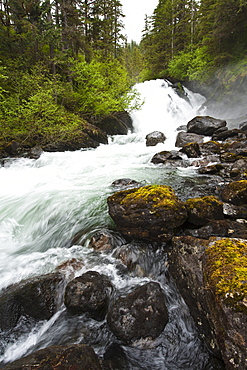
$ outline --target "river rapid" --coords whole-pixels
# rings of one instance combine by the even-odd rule
[[[110,332],[105,322],[97,322],[84,315],[72,317],[68,315],[64,306],[48,321],[34,322],[24,319],[20,321],[15,329],[8,333],[0,333],[0,360],[1,366],[42,348],[55,344],[87,343],[92,346],[100,357],[105,356],[115,361],[114,369],[177,370],[187,370],[214,369],[210,357],[201,342],[187,308],[167,272],[166,258],[162,246],[152,251],[148,248],[144,250],[142,258],[146,271],[145,276],[139,277],[123,269],[119,261],[110,254],[98,254],[88,247],[88,240],[98,229],[114,227],[107,210],[107,197],[113,193],[112,182],[122,178],[130,178],[145,184],[160,184],[171,185],[181,197],[185,196],[186,188],[196,179],[194,169],[165,169],[150,162],[153,155],[162,150],[173,150],[178,127],[185,124],[196,115],[199,108],[204,103],[204,98],[185,89],[187,96],[186,100],[179,97],[168,82],[161,80],[154,80],[135,85],[144,102],[141,110],[132,113],[134,132],[124,136],[110,136],[108,145],[101,145],[97,148],[64,153],[43,153],[38,160],[20,158],[7,162],[0,170],[0,289],[34,276],[53,272],[59,265],[73,258],[82,260],[84,265],[77,276],[89,270],[95,270],[108,276],[120,294],[126,294],[136,286],[152,280],[157,281],[161,284],[165,292],[169,314],[169,322],[158,339],[151,342],[142,341],[130,346],[121,346]],[[166,142],[155,147],[145,147],[145,135],[155,130],[161,130],[167,137]],[[71,245],[74,235],[80,232],[82,236],[80,245]]]

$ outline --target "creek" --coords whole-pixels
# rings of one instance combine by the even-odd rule
[[[152,156],[159,151],[174,149],[177,127],[185,124],[197,114],[197,110],[204,103],[204,98],[185,89],[187,99],[180,98],[168,82],[161,80],[139,83],[136,87],[145,101],[141,110],[132,113],[134,131],[125,136],[110,136],[108,145],[101,145],[96,149],[91,149],[59,153],[43,153],[38,160],[20,158],[7,162],[0,170],[0,289],[34,276],[52,272],[61,264],[73,258],[82,260],[84,265],[77,275],[92,269],[109,276],[119,294],[125,294],[135,287],[151,280],[159,282],[164,290],[169,313],[169,322],[160,337],[153,341],[141,341],[130,346],[121,346],[110,332],[105,321],[97,322],[84,315],[72,317],[68,315],[64,306],[48,321],[32,322],[23,318],[13,331],[6,333],[0,333],[0,361],[2,366],[37,350],[55,344],[85,343],[91,345],[101,358],[107,350],[107,356],[113,359],[116,369],[188,370],[213,369],[210,357],[200,340],[186,305],[177,290],[167,271],[166,256],[162,245],[154,249],[147,247],[143,253],[142,259],[147,274],[140,277],[123,269],[119,261],[114,258],[112,254],[99,254],[88,248],[88,242],[94,233],[103,228],[115,228],[108,214],[106,198],[114,192],[111,185],[113,181],[123,178],[130,178],[145,184],[163,184],[172,186],[180,198],[186,197],[186,193],[193,183],[204,180],[196,177],[194,168],[186,169],[182,168],[166,169],[151,163]],[[167,138],[166,142],[155,147],[147,147],[145,143],[145,135],[155,130],[163,131]],[[71,241],[78,232],[82,233],[81,245],[71,245]],[[132,245],[137,251],[139,246]]]

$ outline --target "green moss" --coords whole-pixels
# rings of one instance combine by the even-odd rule
[[[236,310],[244,312],[247,314],[247,307],[246,303],[247,297],[247,242],[235,239],[224,238],[215,242],[206,249],[206,263],[205,276],[209,287],[229,305]]]
[[[121,203],[135,202],[136,203],[142,202],[151,204],[153,208],[154,207],[174,206],[178,200],[172,188],[168,186],[160,185],[152,185],[148,186],[137,188],[133,193],[133,190],[128,193],[124,198]]]
[[[221,206],[222,204],[216,197],[212,196],[207,196],[203,197],[193,198],[187,199],[186,204],[187,208],[192,210],[192,209],[200,207],[205,207],[205,203],[208,206],[214,206],[216,205]]]

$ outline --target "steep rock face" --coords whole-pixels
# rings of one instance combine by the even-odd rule
[[[100,120],[99,122],[95,123],[100,129],[104,131],[109,135],[119,135],[117,134],[123,135],[127,135],[128,131],[133,129],[132,122],[132,120],[128,112],[122,111],[124,112],[114,112],[110,115]]]
[[[208,116],[197,116],[192,119],[192,120],[188,122],[187,127],[187,132],[202,135],[209,136],[213,135],[214,132],[222,127],[226,127],[226,121],[224,120],[215,119],[215,118]]]
[[[93,349],[87,345],[81,344],[76,345],[68,346],[52,346],[38,351],[25,357],[15,361],[5,366],[4,369],[9,370],[37,369],[42,370],[53,370],[51,369],[63,370],[67,369],[80,370],[83,368],[83,370],[102,370],[99,360]]]
[[[154,185],[150,186],[147,186],[136,189],[131,189],[118,192],[114,194],[107,199],[110,215],[116,224],[119,230],[124,235],[149,240],[160,241],[170,239],[176,229],[184,223],[187,218],[187,211],[185,205],[176,196],[171,187],[158,185]]]
[[[226,369],[237,369],[241,370],[246,368],[247,349],[246,290],[246,280],[247,274],[246,261],[246,254],[247,246],[246,241],[242,242],[236,239],[220,239],[212,238],[209,240],[203,240],[191,237],[177,237],[173,239],[173,247],[169,253],[168,259],[170,272],[175,280],[182,295],[190,310],[202,338],[209,349],[218,357],[222,356]]]
[[[150,282],[136,289],[125,297],[118,297],[110,308],[107,318],[107,322],[111,330],[115,335],[118,338],[124,342],[128,343],[139,339],[148,337],[154,339],[160,335],[168,321],[168,314],[165,302],[164,294],[157,282]]]

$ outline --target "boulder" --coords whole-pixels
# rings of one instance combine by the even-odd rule
[[[247,205],[237,206],[233,204],[227,203],[223,203],[223,211],[224,215],[231,219],[235,219],[233,220],[240,219],[247,219]]]
[[[124,111],[122,112],[114,112],[97,122],[95,122],[95,125],[104,131],[109,135],[126,135],[129,131],[133,129],[132,120],[132,119],[128,112]]]
[[[235,181],[229,184],[225,187],[223,189],[221,194],[223,201],[227,203],[231,203],[238,206],[239,205],[243,205],[247,204],[247,180],[242,180],[238,181]]]
[[[238,238],[247,239],[247,227],[245,222],[239,222],[244,220],[239,220],[238,222],[230,220],[214,220],[203,226],[197,229],[189,229],[185,230],[185,234],[195,237],[204,239],[208,239],[211,237],[225,237]]]
[[[35,352],[27,356],[13,362],[9,364],[4,367],[5,370],[20,370],[29,369],[50,370],[54,369],[61,370],[71,369],[76,370],[81,370],[83,367],[83,370],[102,370],[99,360],[93,349],[89,346],[84,344],[76,344],[68,346],[52,346]]]
[[[112,187],[118,190],[123,190],[132,188],[136,188],[141,186],[141,183],[135,180],[128,178],[124,178],[116,180],[111,184]]]
[[[188,215],[188,222],[189,222],[195,225],[205,225],[211,220],[220,220],[224,219],[223,210],[223,203],[219,201],[216,197],[212,196],[207,196],[203,197],[193,198],[188,199],[185,203],[187,209]]]
[[[116,224],[118,229],[124,236],[156,241],[162,241],[169,240],[177,228],[185,222],[187,218],[187,212],[184,203],[179,200],[171,187],[162,185],[151,185],[134,189],[124,190],[114,194],[107,199],[109,210],[109,214]]]
[[[158,131],[154,131],[146,135],[146,146],[155,146],[159,143],[164,143],[166,139],[166,137],[163,132]]]
[[[175,146],[178,147],[183,147],[183,146],[192,142],[203,143],[204,137],[201,135],[196,134],[192,133],[189,133],[182,131],[178,133],[176,140]]]
[[[74,151],[78,150],[82,148],[96,148],[100,144],[94,140],[87,134],[81,131],[77,138],[72,139],[74,140],[67,139],[69,140],[63,140],[47,144],[43,146],[43,150],[49,152],[59,152],[70,151]]]
[[[227,370],[237,369],[241,370],[246,368],[247,349],[246,290],[245,276],[246,272],[245,264],[247,246],[246,241],[242,241],[235,239],[224,238],[220,239],[211,238],[209,241],[191,237],[177,237],[173,239],[173,247],[168,254],[169,269],[178,286],[181,293],[190,310],[202,339],[213,354],[214,353],[218,358],[222,357]]]
[[[4,147],[4,150],[8,155],[15,156],[19,154],[21,146],[19,142],[13,140]]]
[[[223,150],[226,152],[230,152],[235,154],[239,156],[247,157],[247,140],[245,139],[240,140],[231,142],[224,143]]]
[[[187,123],[187,132],[190,133],[207,136],[212,136],[215,131],[220,128],[226,126],[226,121],[224,120],[216,119],[212,117],[208,116],[197,116]]]
[[[117,247],[122,245],[125,241],[123,237],[117,233],[114,232],[106,229],[104,229],[97,231],[91,238],[89,243],[89,247],[93,248],[96,252],[110,251]]]
[[[223,145],[222,144],[215,141],[208,141],[199,145],[200,146],[200,150],[203,155],[214,154],[219,154],[221,150]]]
[[[89,271],[69,282],[66,288],[65,293],[64,301],[65,305],[70,312],[74,314],[87,313],[94,319],[99,321],[103,320],[106,314],[108,307],[109,302],[113,289],[113,287],[110,281],[106,276],[99,273],[95,271]]]
[[[230,129],[232,130],[228,130],[221,132],[215,132],[212,137],[212,140],[221,141],[223,141],[229,138],[244,138],[246,137],[244,133],[240,130],[236,129]]]
[[[180,149],[181,152],[186,154],[188,157],[189,158],[196,158],[201,156],[201,153],[199,145],[197,142],[193,142],[185,145]]]
[[[118,339],[126,343],[130,343],[143,338],[149,338],[154,339],[160,335],[168,321],[168,312],[166,306],[164,294],[159,284],[155,282],[150,282],[137,288],[126,296],[124,297],[118,297],[112,305],[109,310],[107,318],[107,322],[110,329]]]
[[[247,130],[247,121],[244,122],[243,122],[239,125],[239,129],[242,129],[240,130],[246,132]]]
[[[176,166],[178,166],[178,163],[176,162],[180,161],[180,163],[183,159],[181,155],[178,151],[172,150],[174,151],[164,151],[157,153],[152,157],[151,162],[155,164],[167,164],[172,165],[170,164],[175,163]],[[182,164],[181,162],[180,164]]]
[[[215,165],[211,165],[203,166],[198,169],[198,173],[201,174],[211,174],[211,175],[220,173],[224,168],[225,167],[221,164],[213,164]]]
[[[17,323],[21,315],[30,316],[37,320],[41,320],[50,319],[58,310],[62,302],[62,295],[65,283],[65,276],[58,272],[44,275],[26,280],[18,284],[16,284],[5,289],[0,296],[0,326],[1,330],[8,330],[13,328]]]

